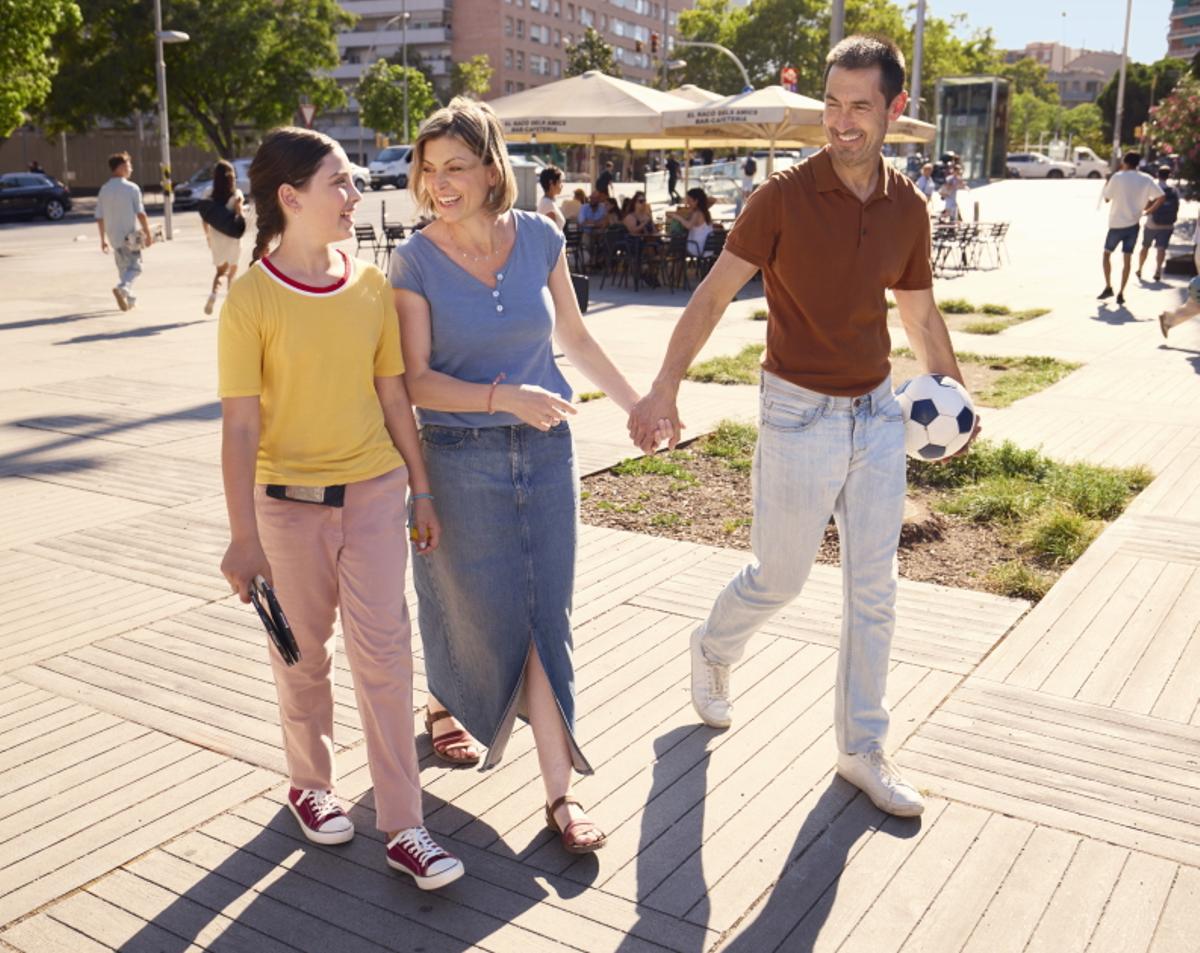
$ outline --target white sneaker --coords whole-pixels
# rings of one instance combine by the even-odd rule
[[[214,309],[217,298],[216,293],[211,293],[207,299],[204,308],[204,313],[207,315],[211,315]]]
[[[136,298],[129,290],[124,291],[124,295],[128,309],[133,309],[136,304]]]
[[[731,724],[732,705],[729,700],[730,684],[730,666],[711,662],[704,656],[701,642],[702,630],[698,628],[691,634],[690,645],[691,671],[691,694],[693,706],[704,723],[710,727],[725,728]]]
[[[878,748],[864,753],[852,754],[839,753],[837,764],[837,773],[867,794],[876,807],[885,812],[900,817],[917,817],[924,811],[924,801],[916,789],[904,781],[894,763]]]

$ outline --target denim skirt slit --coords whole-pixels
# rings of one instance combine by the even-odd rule
[[[578,477],[570,428],[565,422],[545,432],[526,425],[465,428],[426,424],[421,430],[421,443],[443,535],[438,549],[429,555],[413,552],[414,581],[418,597],[418,618],[429,690],[488,749],[482,768],[499,764],[517,717],[523,717],[523,678],[529,653],[536,650],[563,717],[575,769],[584,774],[592,771],[575,738],[575,694],[570,617],[574,585],[578,516]]]

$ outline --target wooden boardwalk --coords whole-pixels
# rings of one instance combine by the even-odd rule
[[[386,869],[349,670],[336,656],[339,790],[360,830],[352,844],[327,849],[304,842],[283,805],[286,785],[263,634],[251,610],[230,597],[216,570],[226,533],[216,457],[219,424],[211,394],[212,323],[89,311],[81,294],[79,326],[36,311],[5,358],[0,395],[0,726],[0,950],[51,953],[459,951],[967,953],[1192,953],[1200,949],[1200,486],[1200,429],[1194,361],[1200,329],[1182,327],[1163,348],[1156,328],[1092,326],[1087,335],[1119,334],[1113,346],[1091,347],[1088,367],[1049,391],[987,418],[988,433],[1066,457],[1152,466],[1157,479],[1032,612],[1023,601],[902,582],[889,687],[895,757],[929,798],[921,820],[890,819],[833,774],[832,699],[841,604],[839,572],[818,566],[804,594],[760,632],[733,675],[737,720],[724,732],[700,726],[689,704],[687,638],[744,554],[592,527],[582,533],[575,608],[580,738],[598,771],[576,787],[611,841],[593,858],[566,856],[545,829],[532,733],[518,728],[501,765],[487,773],[443,767],[419,735],[427,825],[467,861],[468,877],[432,896]],[[583,405],[576,425],[581,469],[604,467],[628,453],[621,416],[606,400]],[[695,434],[722,417],[752,415],[755,390],[690,387],[683,414]],[[166,292],[147,283],[147,311]],[[65,337],[84,350],[46,352]],[[1131,376],[1140,382],[1134,398],[1118,398]],[[418,656],[416,705],[425,690]]]

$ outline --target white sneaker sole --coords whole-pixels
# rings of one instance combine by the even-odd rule
[[[304,836],[311,842],[323,845],[336,845],[346,843],[353,839],[356,831],[352,825],[348,831],[325,833],[312,830],[305,824],[296,808],[291,802],[287,800],[287,806],[295,818]]]
[[[456,866],[436,875],[423,877],[416,874],[406,866],[387,857],[387,862],[390,867],[412,877],[417,887],[426,891],[438,889],[456,881],[464,875],[465,867],[460,861]]]
[[[689,693],[694,710],[705,725],[715,728],[729,728],[732,723],[732,717],[728,716],[722,719],[706,714],[698,702],[693,686],[695,682],[694,672],[697,664],[703,665],[703,662],[698,663],[695,657],[697,648],[694,633],[689,646],[689,658],[692,671],[692,676],[689,682]]]

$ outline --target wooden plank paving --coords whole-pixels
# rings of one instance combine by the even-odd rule
[[[15,548],[154,511],[156,506],[148,503],[118,498],[13,476],[0,478],[0,548]]]

